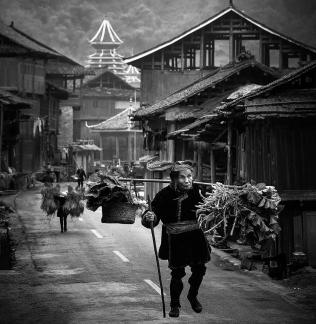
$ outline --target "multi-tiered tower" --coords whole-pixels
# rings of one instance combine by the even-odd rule
[[[87,63],[89,63],[87,67],[94,70],[101,69],[107,69],[119,76],[127,82],[134,86],[139,87],[140,80],[139,76],[140,74],[138,70],[131,66],[125,64],[121,55],[117,51],[117,49],[123,42],[116,33],[108,20],[104,19],[95,35],[89,42],[96,51],[94,54],[89,55]]]

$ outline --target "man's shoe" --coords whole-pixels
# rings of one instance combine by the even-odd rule
[[[180,310],[179,307],[171,307],[171,309],[169,313],[169,317],[179,317]]]
[[[188,295],[187,297],[190,303],[192,308],[196,313],[200,313],[202,310],[202,306],[196,297],[193,297]]]
[[[62,233],[65,231],[61,230],[61,234]]]

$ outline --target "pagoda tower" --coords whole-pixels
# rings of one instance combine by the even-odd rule
[[[93,54],[89,55],[87,63],[88,63],[88,68],[106,68],[117,75],[121,75],[125,74],[126,65],[123,61],[123,57],[117,53],[117,49],[123,42],[116,33],[108,20],[104,19],[99,28],[97,32],[94,36],[90,41],[91,46],[97,51]]]
[[[129,65],[125,64],[123,60],[123,56],[118,53],[117,49],[123,42],[116,33],[108,20],[104,19],[101,24],[98,30],[89,42],[96,51],[94,54],[89,55],[87,62],[88,63],[86,67],[93,70],[103,69],[107,69],[117,75],[130,84],[134,87],[139,88],[140,84],[140,73],[137,68]]]

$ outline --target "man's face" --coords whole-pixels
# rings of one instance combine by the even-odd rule
[[[180,171],[179,174],[177,184],[179,189],[182,190],[188,190],[192,188],[193,177],[192,174],[191,170],[182,170],[184,171]]]

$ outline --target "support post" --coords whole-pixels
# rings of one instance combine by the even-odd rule
[[[205,65],[205,52],[204,37],[204,33],[205,32],[201,31],[200,49],[200,69],[203,69]]]
[[[202,143],[200,142],[198,142],[197,157],[197,177],[201,182],[203,175],[203,171],[202,154]]]
[[[234,62],[235,57],[234,56],[234,37],[232,33],[232,31],[229,36],[229,61],[230,63]]]
[[[133,159],[133,153],[132,146],[133,145],[132,138],[132,133],[128,133],[128,159],[130,163]]]
[[[259,56],[258,61],[262,64],[264,64],[263,49],[262,34],[260,31],[259,38]]]
[[[162,50],[161,53],[161,69],[163,72],[164,68],[164,50]]]
[[[182,39],[181,44],[181,71],[184,72],[184,43]]]
[[[279,69],[282,69],[283,67],[283,48],[282,41],[280,41],[279,46]]]
[[[0,167],[2,163],[2,151],[3,135],[3,122],[4,108],[3,104],[0,104]]]
[[[231,150],[232,142],[232,126],[231,121],[228,122],[227,137],[227,184],[230,185],[232,184],[232,154]]]
[[[210,158],[211,174],[211,183],[215,183],[216,181],[216,171],[215,167],[216,169],[215,161],[214,150],[211,145],[210,150]]]
[[[100,165],[102,164],[103,160],[103,143],[102,138],[102,134],[100,131],[99,135],[100,145],[101,150],[100,153]]]
[[[134,148],[133,146],[134,152],[134,161],[138,160],[137,159],[137,132],[134,132]]]
[[[168,161],[173,162],[175,162],[175,141],[170,139],[167,142],[168,157]],[[176,130],[175,127],[175,123],[171,123],[169,128],[169,132],[172,132]]]
[[[119,140],[118,136],[115,137],[116,151],[116,158],[119,159]]]

